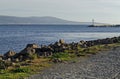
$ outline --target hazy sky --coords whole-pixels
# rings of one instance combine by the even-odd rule
[[[120,24],[120,0],[0,0],[0,15],[18,16],[53,16],[69,20],[78,21],[92,21],[90,20],[95,19],[95,21],[100,22],[107,23],[111,23],[115,24],[116,23]]]

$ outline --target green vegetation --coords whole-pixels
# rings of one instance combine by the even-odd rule
[[[66,52],[61,52],[53,54],[50,58],[53,59],[51,60],[58,59],[62,61],[66,61],[70,60],[75,57],[75,54],[71,54]]]
[[[31,69],[27,67],[22,67],[24,68],[17,68],[12,70],[12,72],[17,73],[30,73],[31,71]]]
[[[26,73],[14,73],[16,74],[12,73],[6,73],[4,74],[0,74],[3,76],[0,76],[0,79],[25,79],[23,78],[28,76],[28,74]]]
[[[51,64],[49,64],[49,59],[47,58],[38,58],[30,61],[29,60],[27,61],[16,63],[13,67],[13,65],[9,67],[6,69],[0,69],[0,79],[24,79],[26,77],[30,76],[32,74],[39,73],[40,70],[44,70],[43,69],[51,66]]]
[[[37,54],[28,54],[29,58],[32,60],[37,59],[38,58]]]
[[[77,49],[65,50],[63,51],[65,52],[59,52],[54,54],[50,57],[52,60],[57,59],[61,61],[66,61],[73,60],[77,57],[86,56],[92,54],[90,55],[94,55],[101,51],[105,51],[110,50],[110,49],[115,47],[120,46],[120,43],[113,43],[115,44],[111,44],[97,45],[85,48],[80,48],[82,47],[78,46]]]
[[[114,44],[98,45],[93,46],[85,48],[83,48],[79,46],[78,45],[77,49],[64,50],[64,52],[61,52],[55,53],[51,56],[47,57],[38,57],[36,54],[31,56],[32,55],[28,56],[33,60],[27,60],[23,62],[17,62],[13,64],[14,63],[6,62],[0,62],[1,63],[0,66],[1,70],[0,68],[0,79],[24,79],[24,77],[27,77],[31,75],[31,74],[40,73],[40,70],[42,70],[46,68],[51,66],[50,60],[52,60],[57,59],[61,61],[65,61],[74,60],[72,61],[76,62],[78,61],[74,59],[77,57],[86,56],[90,54],[95,54],[101,51],[106,51],[114,47],[120,46],[120,43],[114,43]],[[5,67],[6,66],[8,67]]]

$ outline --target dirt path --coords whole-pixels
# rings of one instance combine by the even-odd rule
[[[44,70],[42,74],[40,74],[34,75],[27,79],[120,79],[120,47],[117,47],[109,51],[105,52],[97,53],[99,54],[95,55],[89,57],[85,59],[78,59],[82,61],[79,62],[73,63],[66,63],[68,64],[64,63],[58,64],[53,67],[49,69]]]

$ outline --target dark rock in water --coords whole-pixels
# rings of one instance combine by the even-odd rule
[[[12,57],[17,53],[11,50],[8,51],[8,52],[4,54],[5,59],[6,58],[10,58]]]

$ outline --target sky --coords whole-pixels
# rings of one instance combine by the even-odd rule
[[[94,18],[95,22],[107,23],[114,24],[120,24],[120,0],[0,0],[0,15],[17,16],[23,16],[21,17],[30,16],[52,16],[68,20],[82,22],[89,22],[93,20]]]

